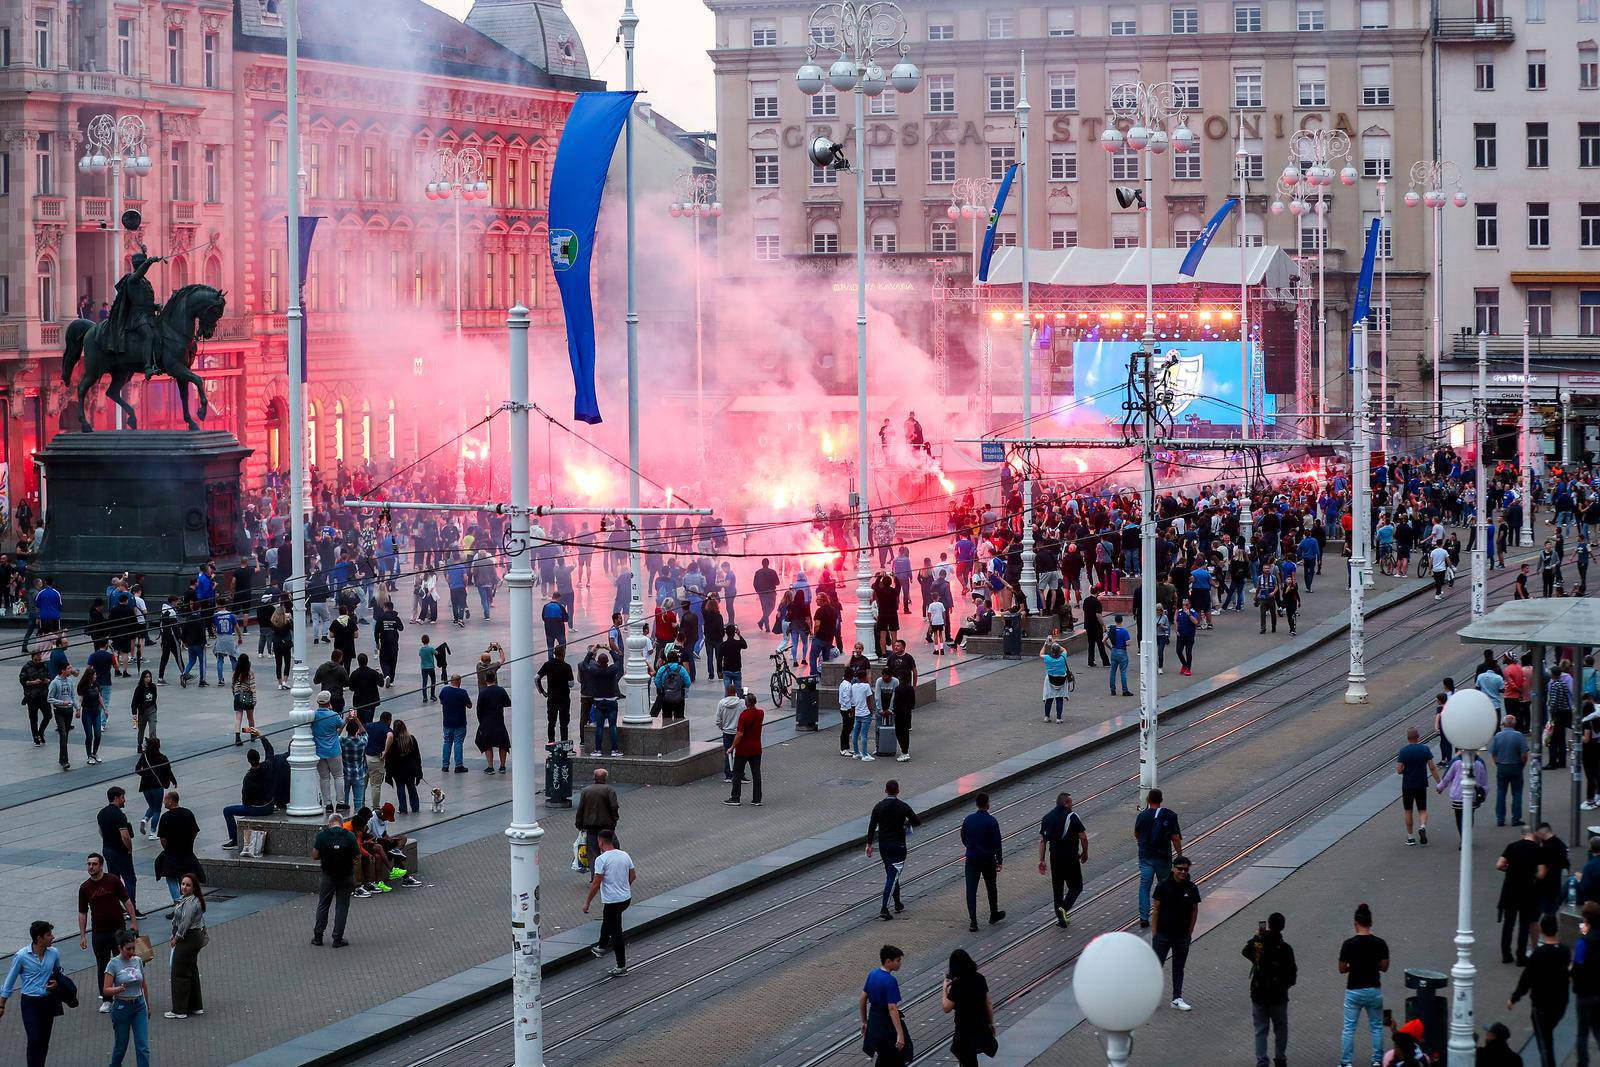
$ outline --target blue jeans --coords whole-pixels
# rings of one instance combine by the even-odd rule
[[[620,739],[618,727],[618,705],[616,700],[608,699],[595,699],[592,705],[595,720],[594,747],[596,751],[620,751]],[[611,744],[609,749],[605,749],[602,740],[608,727],[610,731]]]
[[[1171,869],[1171,859],[1148,858],[1140,857],[1139,862],[1139,880],[1138,903],[1141,921],[1148,922],[1151,912],[1151,889],[1153,884],[1170,877]]]
[[[724,685],[730,684],[734,685],[736,693],[740,693],[743,691],[742,670],[724,670],[722,676]]]
[[[477,589],[479,596],[483,617],[486,620],[490,618],[490,611],[492,603],[492,598],[494,590],[493,586],[478,586]]]
[[[114,1045],[109,1067],[120,1067],[126,1054],[131,1030],[137,1067],[149,1067],[148,1018],[146,1002],[142,997],[133,1001],[114,1000],[110,1014],[114,1032]]]
[[[216,660],[216,669],[215,676],[221,685],[221,679],[227,676],[224,669],[225,661],[230,668],[236,665],[237,661],[237,656],[225,653],[218,652],[214,653]]]
[[[466,735],[466,727],[447,728],[443,728],[442,770],[450,766],[452,747],[454,751],[456,766],[464,766],[463,757],[463,745]]]
[[[788,637],[791,648],[790,661],[797,666],[809,656],[810,641],[810,634],[795,627],[791,623]]]
[[[194,673],[197,663],[199,668],[199,680],[202,682],[206,681],[206,659],[204,646],[190,646],[188,650],[188,662],[180,672],[181,677],[189,677]]]
[[[1231,599],[1235,611],[1242,611],[1245,588],[1246,583],[1242,580],[1233,584],[1228,594],[1224,596],[1222,606],[1225,611]]]
[[[141,790],[147,808],[143,818],[148,824],[149,832],[152,836],[157,834],[157,826],[162,809],[162,803],[165,791],[161,788]]]
[[[1118,675],[1120,671],[1121,685],[1123,692],[1129,691],[1128,676],[1129,655],[1126,649],[1113,649],[1110,653],[1110,659],[1109,676],[1110,690],[1113,694],[1117,692]]]
[[[1503,825],[1506,819],[1506,794],[1508,787],[1512,795],[1512,822],[1522,821],[1522,803],[1524,784],[1522,769],[1520,765],[1507,769],[1497,764],[1495,769],[1496,777],[1496,823]]]
[[[1366,1010],[1372,1046],[1372,1063],[1381,1061],[1383,1050],[1383,1037],[1381,1017],[1383,1002],[1381,989],[1375,987],[1362,989],[1347,989],[1344,995],[1343,1022],[1341,1040],[1340,1064],[1353,1063],[1354,1037],[1360,1013]]]
[[[891,896],[899,901],[899,880],[907,855],[906,847],[902,845],[884,845],[880,847],[880,858],[885,870],[885,882],[881,900],[881,907],[887,910]]]
[[[811,649],[810,666],[810,674],[820,674],[820,664],[832,661],[838,656],[838,650],[832,645],[825,646],[818,642],[813,642]]]
[[[1312,591],[1313,578],[1317,563],[1317,559],[1303,559],[1299,574],[1303,578],[1305,587],[1307,592]]]
[[[100,712],[93,712],[83,716],[82,721],[84,729],[84,741],[86,755],[96,755],[101,741],[103,730],[103,720]]]
[[[421,673],[421,680],[422,697],[425,703],[436,699],[437,685],[437,673],[436,668],[422,668]]]
[[[227,829],[227,840],[231,843],[238,843],[236,821],[238,816],[262,816],[274,814],[276,807],[270,804],[258,805],[237,804],[228,806],[223,809],[222,813]]]
[[[851,750],[853,754],[864,757],[871,754],[868,748],[868,742],[872,721],[872,716],[857,716],[854,721],[851,738]]]

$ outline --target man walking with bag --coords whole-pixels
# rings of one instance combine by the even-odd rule
[[[1038,870],[1040,874],[1046,873],[1046,854],[1048,850],[1054,905],[1058,926],[1064,928],[1069,925],[1071,907],[1083,890],[1082,864],[1088,861],[1088,840],[1086,828],[1082,820],[1072,809],[1072,797],[1064,792],[1058,795],[1056,805],[1041,821]]]
[[[1286,921],[1284,914],[1273,912],[1244,947],[1241,954],[1252,963],[1250,986],[1257,1067],[1270,1067],[1267,1053],[1269,1029],[1275,1038],[1272,1067],[1285,1067],[1288,1041],[1288,991],[1297,981],[1297,967],[1294,953],[1283,937]]]

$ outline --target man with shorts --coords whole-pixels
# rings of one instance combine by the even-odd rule
[[[1204,562],[1194,567],[1191,578],[1189,599],[1192,607],[1200,616],[1205,629],[1213,629],[1211,613],[1211,596],[1213,577],[1210,567]]]
[[[1420,732],[1414,727],[1407,729],[1406,743],[1397,754],[1396,773],[1402,777],[1402,802],[1407,845],[1416,845],[1420,836],[1420,843],[1426,846],[1428,825],[1427,796],[1431,776],[1433,782],[1439,781],[1439,773],[1430,748],[1420,742]],[[1416,831],[1414,835],[1414,816],[1417,821]]]

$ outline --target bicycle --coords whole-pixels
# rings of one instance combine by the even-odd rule
[[[769,656],[775,665],[770,680],[770,693],[774,708],[781,708],[786,704],[797,686],[796,679],[783,649],[779,649]]]
[[[1431,577],[1432,570],[1430,558],[1428,552],[1424,552],[1418,556],[1414,569],[1414,575],[1418,578],[1424,578]]]
[[[1379,546],[1379,555],[1378,566],[1380,573],[1386,576],[1393,576],[1396,564],[1395,554],[1392,544]]]

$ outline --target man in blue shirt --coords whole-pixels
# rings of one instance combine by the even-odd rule
[[[311,729],[317,760],[317,774],[323,797],[325,813],[331,814],[344,798],[344,773],[340,734],[343,727],[343,716],[332,708],[332,696],[324,690],[317,695],[317,705],[311,725]]]
[[[441,771],[449,771],[452,747],[455,755],[455,773],[465,773],[463,746],[467,729],[467,712],[472,706],[471,697],[461,685],[461,675],[452,674],[448,685],[438,690],[437,698],[441,711],[441,722],[443,730],[443,750]]]
[[[58,984],[53,974],[60,963],[60,952],[53,947],[53,925],[38,919],[30,924],[30,945],[15,953],[4,981],[0,986],[0,1019],[4,1016],[7,1002],[13,990],[17,988],[21,995],[22,1022],[27,1036],[26,1061],[30,1066],[46,1062],[55,1016],[61,1010],[52,999]],[[76,1007],[74,999],[69,1002]]]
[[[1298,548],[1299,556],[1303,565],[1302,569],[1306,593],[1312,592],[1313,580],[1321,554],[1321,546],[1311,533],[1307,532],[1300,542]]]
[[[567,627],[571,617],[558,592],[552,591],[549,600],[540,611],[547,644],[547,654],[553,655],[556,648],[565,644]]]
[[[897,946],[885,945],[880,949],[880,966],[869,974],[859,999],[859,1010],[865,1049],[874,1056],[877,1063],[903,1063],[908,1061],[912,1053],[911,1043],[900,1012],[901,993],[894,974],[903,963],[903,952]]]
[[[49,634],[59,631],[61,627],[62,598],[54,586],[54,578],[47,576],[44,580],[44,587],[37,593],[36,602],[38,617],[38,633]]]
[[[960,837],[965,850],[966,901],[969,918],[969,931],[977,931],[976,895],[979,879],[983,880],[987,893],[991,926],[1004,919],[1006,913],[998,908],[997,876],[1003,865],[1002,838],[998,822],[988,811],[990,802],[988,793],[980,792],[975,795],[975,810],[966,817],[960,829]]]
[[[457,557],[448,566],[446,572],[446,581],[450,594],[452,618],[456,626],[464,628],[464,623],[467,613],[467,565],[464,559]]]
[[[1111,648],[1109,660],[1109,683],[1111,695],[1116,695],[1119,671],[1123,696],[1132,696],[1128,681],[1128,675],[1130,634],[1122,624],[1123,616],[1119,614],[1113,618],[1113,625],[1107,636]]]
[[[1150,924],[1151,900],[1151,887],[1154,882],[1167,880],[1171,874],[1172,859],[1182,854],[1182,836],[1178,818],[1175,812],[1163,807],[1163,795],[1160,789],[1151,789],[1147,795],[1147,807],[1136,817],[1133,833],[1137,844],[1140,873],[1138,899],[1141,928],[1148,928]]]
[[[1415,727],[1408,729],[1406,736],[1407,743],[1397,752],[1396,773],[1402,777],[1401,790],[1403,806],[1403,819],[1407,836],[1406,845],[1415,845],[1418,839],[1413,834],[1413,808],[1417,810],[1417,818],[1420,824],[1420,840],[1423,845],[1427,845],[1427,794],[1430,781],[1438,782],[1439,773],[1430,748],[1420,742],[1420,733]]]

